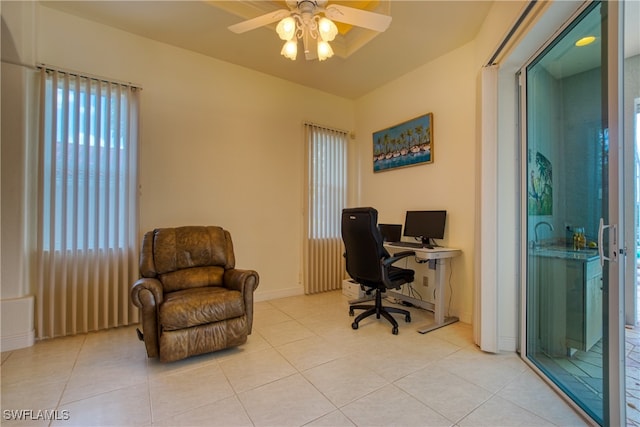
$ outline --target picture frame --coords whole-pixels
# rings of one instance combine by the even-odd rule
[[[533,154],[530,149],[527,156],[528,158],[528,173],[527,194],[528,198],[527,205],[527,210],[529,215],[553,215],[553,182],[552,163],[545,155],[537,151]]]
[[[373,171],[376,172],[434,162],[433,118],[433,113],[428,113],[423,115],[373,133]]]

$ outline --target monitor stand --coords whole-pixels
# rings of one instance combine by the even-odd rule
[[[434,249],[434,246],[436,246],[432,241],[432,239],[423,237],[421,238],[422,242],[422,246],[425,248],[430,249]]]

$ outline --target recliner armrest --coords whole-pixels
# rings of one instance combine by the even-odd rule
[[[223,280],[225,288],[239,291],[243,295],[246,311],[248,332],[250,335],[252,331],[253,313],[253,294],[259,283],[259,276],[257,272],[253,270],[229,269],[224,272]]]
[[[163,302],[164,296],[163,288],[161,283],[158,279],[152,278],[141,278],[134,283],[130,293],[133,304],[141,309],[141,320],[144,336],[145,345],[148,357],[157,357],[158,355],[158,307]]]
[[[258,286],[259,282],[259,277],[257,272],[252,270],[233,269],[225,270],[223,281],[226,288],[239,291],[244,294],[248,292],[253,293]]]
[[[146,290],[150,292],[153,298],[153,303],[157,306],[162,303],[164,291],[161,283],[158,279],[152,278],[141,278],[134,283],[131,289],[131,297],[133,304],[140,308],[144,308],[151,302],[148,295],[144,295],[144,291]]]

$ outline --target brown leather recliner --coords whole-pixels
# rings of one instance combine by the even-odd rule
[[[259,277],[256,271],[236,269],[232,241],[229,232],[217,226],[187,226],[185,227],[156,229],[144,235],[140,257],[140,279],[132,286],[131,297],[134,304],[141,309],[142,333],[138,332],[145,344],[148,357],[159,357],[164,362],[179,360],[194,355],[215,351],[245,343],[252,329],[253,311],[253,294],[259,283]]]

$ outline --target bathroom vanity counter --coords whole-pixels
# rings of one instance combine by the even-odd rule
[[[564,356],[571,355],[577,350],[587,351],[602,338],[602,271],[596,249],[590,249],[577,251],[551,248],[540,248],[531,253],[540,285],[537,297],[540,301],[540,343],[545,352],[551,356]]]
[[[586,249],[576,250],[558,246],[549,246],[547,247],[541,247],[534,250],[533,253],[535,256],[551,258],[557,258],[562,259],[584,261],[586,262],[598,259],[598,249]]]

